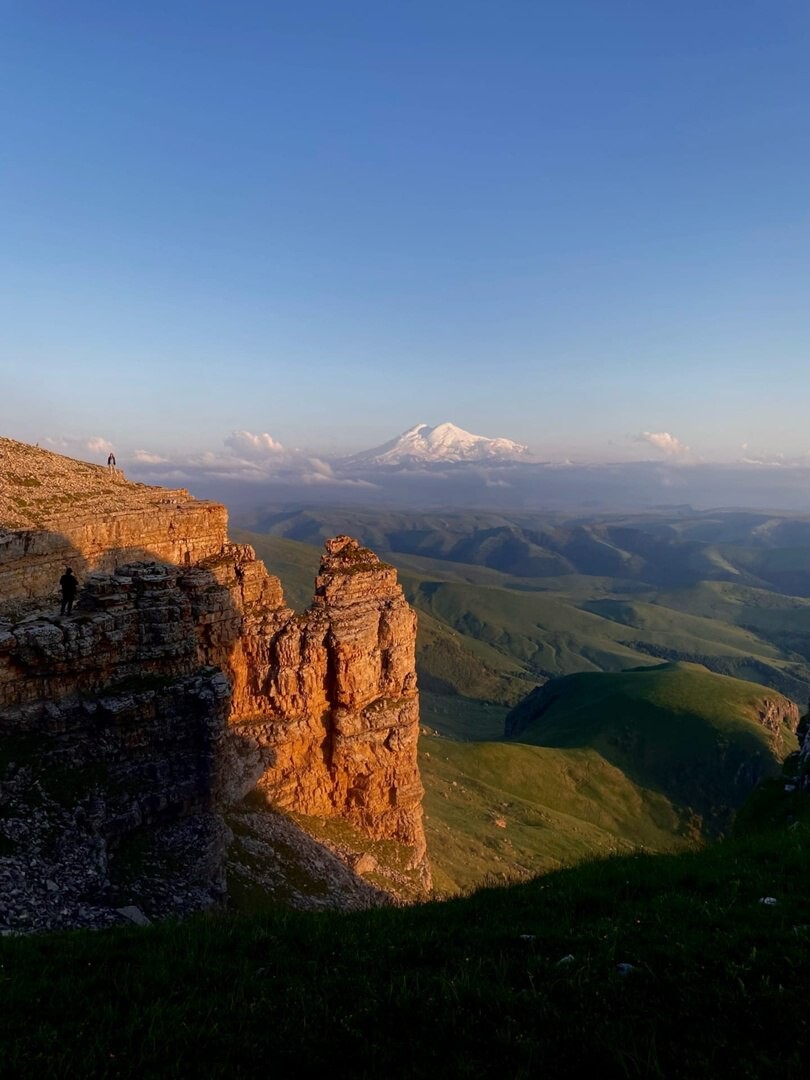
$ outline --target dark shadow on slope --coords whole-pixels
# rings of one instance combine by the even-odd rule
[[[553,680],[533,692],[508,715],[505,729],[508,739],[548,747],[591,747],[641,787],[663,794],[683,811],[687,820],[711,837],[728,832],[736,810],[763,779],[781,772],[781,758],[769,741],[766,731],[742,721],[739,702],[732,696],[725,707],[728,722],[711,719],[686,703],[668,708],[621,688],[620,681],[637,672],[619,674],[589,673]],[[658,669],[637,669],[638,674],[649,679],[672,670],[670,664]],[[713,691],[718,695],[723,689],[722,683]],[[757,690],[751,685],[752,699]]]

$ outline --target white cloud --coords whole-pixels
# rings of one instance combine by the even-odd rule
[[[290,483],[300,483],[306,486],[326,485],[353,488],[362,488],[379,490],[378,485],[364,479],[340,478],[315,471],[317,472],[303,472],[297,476],[288,478]]]
[[[287,450],[267,433],[256,434],[240,429],[225,439],[223,449],[206,451],[196,454],[177,454],[167,457],[144,450],[135,451],[132,471],[141,480],[154,484],[180,483],[191,486],[196,481],[225,482],[257,485],[270,483],[291,486],[377,487],[364,480],[336,476],[330,462],[293,450]]]
[[[100,436],[93,436],[86,441],[85,445],[86,449],[94,453],[109,453],[113,451],[113,444],[108,440]]]
[[[98,455],[106,455],[113,451],[113,443],[102,436],[95,435],[90,437],[82,436],[71,436],[49,437],[44,440],[46,446],[56,451],[73,457],[84,458],[89,454]]]
[[[232,432],[231,436],[225,440],[225,445],[241,458],[249,460],[260,460],[265,458],[269,455],[276,455],[285,453],[283,445],[274,439],[267,433],[256,434],[243,430]]]
[[[133,460],[143,464],[160,464],[167,463],[168,459],[156,454],[143,450],[136,450],[133,455]]]
[[[648,432],[644,431],[635,437],[635,442],[644,442],[663,452],[669,458],[686,458],[690,453],[690,448],[669,432]]]
[[[321,459],[312,457],[308,459],[310,467],[314,473],[320,475],[325,478],[334,479],[334,472],[332,466],[327,462]]]
[[[783,468],[807,468],[810,464],[810,452],[793,456],[789,456],[783,453],[770,451],[755,451],[749,448],[748,444],[744,444],[743,448],[746,452],[742,459],[742,463],[747,465]]]

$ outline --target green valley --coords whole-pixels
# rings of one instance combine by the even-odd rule
[[[263,522],[277,533],[239,532],[282,579],[289,601],[299,609],[311,599],[323,535],[353,530],[397,567],[406,595],[419,614],[417,657],[424,729],[420,759],[430,855],[438,893],[463,891],[487,881],[514,881],[586,859],[635,850],[680,851],[727,832],[737,809],[761,779],[776,774],[784,757],[794,750],[798,712],[782,694],[804,701],[810,682],[810,599],[780,592],[738,567],[753,564],[758,524],[748,515],[717,515],[674,521],[651,517],[630,526],[498,518],[477,514],[371,514],[306,511]],[[782,533],[774,527],[764,532],[770,544]]]

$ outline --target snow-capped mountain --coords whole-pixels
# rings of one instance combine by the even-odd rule
[[[450,423],[443,423],[435,427],[419,424],[387,443],[344,460],[343,465],[351,468],[461,462],[506,462],[526,459],[529,452],[527,447],[505,438],[489,438],[468,432]]]

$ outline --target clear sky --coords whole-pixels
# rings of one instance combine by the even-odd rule
[[[233,429],[270,433],[284,444],[323,452],[372,446],[419,422],[451,421],[473,431],[516,439],[543,453],[625,457],[637,432],[669,432],[707,459],[739,457],[741,444],[793,454],[810,451],[810,7],[805,0],[228,0],[70,0],[4,0],[0,5],[0,216],[0,433],[31,440],[102,435],[119,447],[194,451],[220,446]]]

